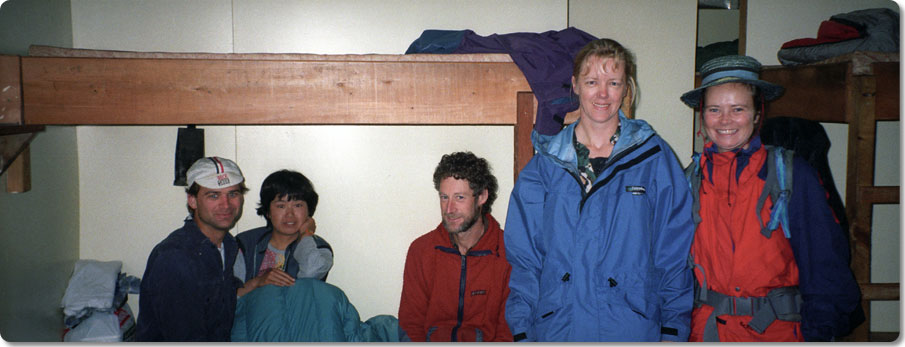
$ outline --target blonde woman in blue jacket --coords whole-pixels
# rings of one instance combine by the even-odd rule
[[[631,53],[614,40],[600,39],[589,43],[576,56],[572,84],[579,101],[580,119],[551,136],[532,133],[532,140],[537,153],[520,173],[511,195],[504,233],[507,258],[512,267],[506,317],[515,341],[687,341],[693,297],[692,275],[686,264],[693,236],[692,199],[683,172],[672,150],[645,121],[626,118],[620,109],[627,92],[637,96],[634,83],[635,66]]]

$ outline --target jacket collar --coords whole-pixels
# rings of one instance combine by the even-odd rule
[[[758,134],[753,135],[748,143],[748,148],[741,148],[731,151],[735,154],[736,168],[737,166],[735,177],[737,181],[741,174],[748,165],[753,154],[762,148],[762,143]],[[708,176],[712,180],[713,165],[714,161],[713,156],[719,152],[715,144],[711,141],[706,144],[704,150],[704,155],[706,158],[706,167],[708,172]]]
[[[207,243],[212,247],[217,248],[206,235],[204,235],[191,216],[188,216],[184,221],[183,229],[186,231],[186,236],[191,244],[200,245]],[[230,232],[226,232],[222,241],[224,247],[231,247],[234,245],[238,246],[234,238]]]
[[[548,156],[560,165],[567,168],[577,168],[577,155],[572,142],[576,126],[581,121],[580,117],[579,120],[567,126],[558,133],[554,135],[543,135],[537,132],[536,130],[532,131],[532,142],[537,153]],[[654,135],[654,131],[645,121],[636,119],[627,119],[621,109],[618,112],[618,117],[622,128],[620,136],[616,143],[612,152],[611,157],[635,145],[643,142]]]
[[[485,232],[477,243],[469,251],[469,255],[473,252],[490,252],[502,256],[506,255],[503,246],[503,232],[498,222],[490,213],[484,214]],[[436,230],[439,243],[441,243],[436,247],[440,247],[451,253],[458,254],[458,249],[453,243],[449,234],[442,222]]]

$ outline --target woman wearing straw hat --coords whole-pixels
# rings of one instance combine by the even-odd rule
[[[620,109],[627,92],[636,95],[634,79],[635,66],[631,54],[615,40],[601,39],[588,43],[576,56],[572,84],[579,101],[580,119],[551,136],[531,134],[537,153],[520,173],[511,195],[504,235],[507,258],[511,265],[510,292],[506,305],[506,318],[515,341],[684,341],[688,339],[693,290],[691,272],[686,263],[692,238],[691,195],[676,157],[664,140],[644,121],[626,118]]]
[[[703,154],[696,154],[688,172],[696,207],[694,215],[697,225],[691,251],[695,281],[695,306],[692,316],[690,341],[825,341],[848,334],[863,315],[859,308],[860,292],[850,269],[848,241],[832,212],[816,172],[805,160],[762,145],[758,132],[764,118],[765,103],[780,97],[783,87],[759,79],[761,64],[753,58],[745,56],[723,56],[706,62],[701,68],[702,86],[682,95],[680,100],[701,113],[703,129],[707,139]],[[778,194],[768,196],[764,191],[778,185]]]

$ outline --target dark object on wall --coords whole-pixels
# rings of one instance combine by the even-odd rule
[[[793,150],[795,154],[806,160],[818,173],[822,184],[827,192],[830,206],[848,239],[848,222],[845,212],[845,208],[833,179],[828,162],[828,153],[831,143],[822,125],[818,122],[800,118],[783,116],[769,118],[765,121],[760,133],[763,144],[779,146]]]
[[[179,128],[177,138],[175,158],[175,177],[173,185],[178,186],[187,186],[186,173],[189,167],[197,160],[204,157],[204,129],[197,129],[194,125],[190,125],[186,128]]]

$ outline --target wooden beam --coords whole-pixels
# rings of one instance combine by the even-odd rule
[[[31,188],[30,163],[30,151],[28,147],[25,147],[23,151],[16,157],[8,168],[7,173],[7,180],[6,191],[9,193],[23,193],[29,191]]]
[[[0,125],[19,125],[23,124],[22,117],[22,109],[20,67],[20,56],[0,55]]]
[[[900,73],[899,62],[879,62],[872,64],[872,70],[876,80],[876,116],[877,120],[900,120]]]
[[[531,136],[536,116],[536,99],[532,93],[526,92],[522,92],[517,94],[518,112],[518,121],[515,127],[514,162],[514,181],[517,181],[518,175],[521,170],[530,160],[534,156],[534,151]]]
[[[846,123],[845,114],[847,97],[846,90],[846,74],[849,64],[842,63],[823,65],[807,65],[792,67],[764,66],[761,73],[761,79],[778,84],[785,88],[784,95],[768,104],[768,116],[790,116],[823,122]]]
[[[852,250],[851,268],[858,283],[871,283],[871,239],[872,205],[864,203],[861,187],[873,186],[874,170],[876,122],[875,118],[875,79],[871,76],[853,76],[849,74],[845,88],[845,103],[844,114],[849,127],[848,145],[846,201],[845,206],[849,222],[850,242]],[[850,337],[853,341],[865,341],[869,340],[871,309],[870,300],[862,298],[862,308],[866,317],[865,322],[854,329]]]
[[[27,124],[376,124],[515,124],[517,116],[516,93],[531,90],[527,81],[516,65],[511,62],[376,61],[234,60],[22,57],[23,98]]]
[[[898,204],[900,196],[899,197],[900,187],[898,186],[860,186],[858,196],[862,197],[859,201],[860,204],[868,205],[877,204]]]
[[[899,283],[859,283],[862,294],[862,300],[899,300],[900,295],[899,291],[900,287]]]
[[[26,150],[30,142],[36,135],[36,133],[21,133],[17,134],[0,136],[0,174],[4,173],[12,164],[17,156],[21,153]],[[1,130],[4,127],[0,127]]]

